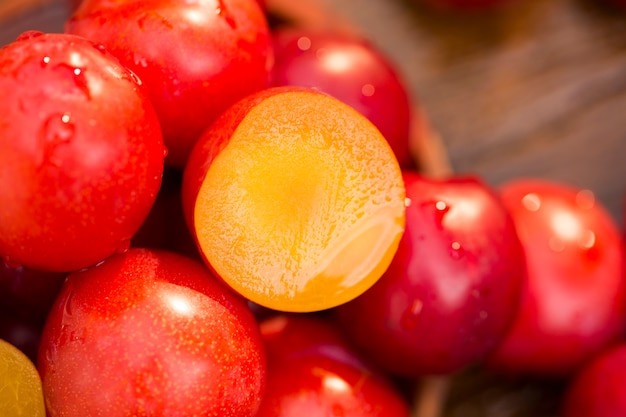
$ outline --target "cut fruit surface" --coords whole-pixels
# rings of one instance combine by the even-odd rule
[[[204,136],[203,140],[223,140],[223,135],[211,130],[230,128],[223,122],[231,117],[237,126],[211,159],[197,193],[193,214],[193,228],[201,252],[212,268],[228,284],[245,297],[263,306],[284,311],[314,311],[333,307],[353,299],[375,283],[390,263],[404,229],[405,191],[399,166],[391,149],[382,135],[369,121],[350,107],[327,95],[308,89],[278,88],[262,93],[259,99],[234,107]]]

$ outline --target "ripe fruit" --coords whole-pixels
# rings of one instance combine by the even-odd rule
[[[272,54],[269,30],[265,15],[257,0],[135,0],[129,1],[85,0],[66,24],[66,32],[81,35],[102,44],[125,65],[136,73],[145,85],[159,117],[168,151],[166,164],[182,168],[196,140],[215,118],[232,103],[246,95],[267,87]]]
[[[164,150],[160,127],[152,106],[134,74],[121,65],[119,61],[100,47],[75,35],[29,32],[0,50],[0,145],[0,208],[0,255],[13,267],[22,266],[37,270],[66,272],[90,266],[115,253],[126,249],[132,236],[139,228],[151,208],[160,187],[164,161]]]
[[[480,361],[492,350],[505,334],[516,313],[524,277],[524,255],[512,221],[494,190],[477,178],[455,176],[440,180],[427,178],[406,170],[403,174],[409,204],[406,214],[406,229],[392,263],[380,280],[360,297],[335,309],[341,328],[368,360],[382,369],[394,374],[414,377],[429,374],[448,374]]]
[[[409,417],[408,407],[403,399],[392,386],[362,371],[343,363],[324,356],[307,356],[270,365],[268,372],[268,386],[259,413],[257,417],[339,416],[350,417]]]
[[[340,416],[349,417],[367,416],[372,417],[409,417],[408,408],[404,399],[390,382],[380,374],[372,371],[359,357],[346,342],[337,327],[324,316],[291,315],[279,314],[264,320],[259,324],[268,355],[268,384],[258,417]]]
[[[517,179],[501,186],[502,199],[512,216],[525,251],[527,262],[527,278],[520,309],[508,334],[489,360],[489,367],[503,372],[542,375],[562,376],[569,374],[609,343],[622,336],[626,323],[626,288],[623,245],[620,230],[609,214],[590,192],[565,184],[538,179]]]
[[[626,345],[622,343],[611,347],[602,352],[595,357],[572,377],[564,395],[561,417],[620,417],[626,415]]]
[[[274,29],[272,36],[274,48],[275,63],[272,69],[272,84],[276,86],[293,85],[316,88],[335,97],[351,106],[368,118],[381,132],[390,144],[402,168],[411,167],[413,163],[409,147],[409,134],[411,118],[411,108],[408,91],[400,78],[399,72],[388,58],[371,43],[362,38],[326,31],[289,28]]]
[[[356,297],[372,285],[384,272],[395,252],[404,228],[405,198],[401,172],[391,148],[373,124],[349,106],[328,95],[307,88],[285,87],[268,89],[248,97],[227,110],[201,138],[191,156],[183,178],[183,205],[189,226],[208,265],[230,286],[245,297],[260,305],[278,310],[303,312],[330,308]]]
[[[202,264],[173,253],[140,249],[131,249],[124,254],[111,257],[98,266],[70,274],[44,328],[38,359],[49,417],[64,416],[193,415],[250,417],[256,414],[265,384],[265,355],[257,324],[245,302],[233,294],[210,274]]]
[[[0,339],[0,415],[10,417],[46,417],[41,380],[35,366],[28,357],[14,346]]]

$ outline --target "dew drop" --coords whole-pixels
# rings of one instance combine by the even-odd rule
[[[62,63],[54,66],[55,70],[59,72],[59,74],[71,80],[77,88],[79,93],[83,94],[87,99],[91,98],[90,90],[89,89],[88,80],[85,75],[85,70],[86,69]]]
[[[450,211],[450,207],[445,201],[439,200],[433,203],[428,203],[429,206],[434,206],[434,212],[435,220],[440,227],[443,226],[444,219],[445,215]]]
[[[50,363],[55,362],[57,350],[56,345],[57,344],[51,343],[47,345],[47,349],[45,349],[45,357],[47,362]]]
[[[133,57],[134,63],[136,65],[144,68],[148,67],[148,62],[146,58],[142,55],[138,53],[135,53]]]
[[[464,256],[464,252],[465,253],[463,248],[459,242],[455,241],[450,246],[450,254],[452,258],[456,260],[460,259]]]
[[[326,48],[320,48],[315,51],[315,55],[318,60],[321,60],[325,59],[326,56],[328,56],[328,49]]]
[[[128,73],[129,77],[131,80],[131,81],[140,86],[142,85],[142,81],[141,80],[134,72],[129,70]]]
[[[565,248],[565,242],[557,236],[553,236],[549,239],[548,244],[549,248],[555,252],[562,252]]]
[[[423,303],[420,299],[415,299],[411,304],[407,310],[402,315],[400,324],[403,329],[409,331],[415,328],[419,321],[423,308]]]
[[[41,63],[41,67],[44,68],[51,62],[51,57],[49,56],[44,56],[42,59]]]
[[[308,51],[311,47],[312,43],[310,38],[305,36],[302,36],[297,39],[297,47],[302,51]]]
[[[131,243],[130,239],[126,239],[122,241],[121,241],[117,247],[115,251],[116,254],[121,254],[125,253],[129,250]]]
[[[578,206],[583,209],[588,210],[593,208],[595,204],[595,195],[591,190],[585,189],[578,192],[575,197],[575,201]]]
[[[596,238],[596,236],[594,232],[590,230],[583,230],[578,240],[579,246],[583,249],[590,249],[595,246]]]
[[[103,265],[104,263],[105,265],[106,260],[107,259],[103,260],[102,260],[95,264],[94,267],[99,267]]]
[[[522,197],[522,203],[525,208],[530,211],[537,211],[540,209],[541,205],[541,199],[537,194],[533,193],[529,193]]]
[[[47,161],[55,165],[60,164],[54,159],[53,155],[58,146],[70,143],[75,134],[75,126],[71,119],[71,115],[69,112],[53,114],[45,121],[40,130],[39,138],[41,142],[41,149],[42,151],[39,162],[40,166]]]
[[[20,34],[16,39],[16,41],[21,41],[30,39],[38,37],[44,35],[44,32],[36,30],[27,30]]]
[[[45,122],[43,131],[44,133],[44,138],[46,142],[57,144],[59,143],[68,142],[73,138],[75,126],[71,121],[71,114],[67,112],[61,114],[57,114],[49,117]]]
[[[107,51],[106,47],[102,44],[99,43],[94,45],[95,49],[97,49],[100,53],[105,54],[107,53]]]
[[[18,269],[23,268],[23,265],[15,260],[10,256],[2,256],[2,260],[7,267],[11,269]]]
[[[66,299],[64,307],[64,311],[65,315],[69,316],[73,316],[73,311],[72,304],[74,296],[74,291],[70,290]]]
[[[168,153],[169,155],[169,150],[165,145],[163,148],[163,156],[164,158],[167,157]]]
[[[83,69],[79,68],[74,68],[72,72],[73,72],[74,76],[74,82],[79,89],[89,100],[91,97],[90,91],[88,87],[88,82],[86,77],[85,77]]]
[[[375,87],[371,84],[366,84],[362,86],[361,91],[362,95],[366,97],[371,97],[374,95],[376,91]]]
[[[217,4],[216,13],[219,16],[224,19],[227,23],[232,29],[236,29],[237,26],[235,21],[233,17],[229,12],[224,3],[222,0],[218,0]]]

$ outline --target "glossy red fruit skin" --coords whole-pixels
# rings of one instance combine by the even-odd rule
[[[334,415],[347,416],[365,416],[408,417],[408,408],[405,400],[386,376],[366,363],[349,344],[330,314],[321,313],[308,315],[291,313],[277,313],[261,320],[259,326],[267,353],[268,363],[268,386],[259,415],[263,417],[320,416]]]
[[[404,177],[408,200],[406,229],[398,250],[388,270],[374,286],[358,298],[335,309],[336,315],[346,334],[371,363],[392,374],[412,377],[425,375],[448,374],[480,361],[497,345],[513,320],[518,306],[524,274],[524,255],[512,221],[494,190],[478,178],[457,176],[439,180],[426,178],[412,171],[404,171]]]
[[[79,34],[102,44],[128,67],[135,71],[147,88],[160,120],[168,152],[166,164],[182,168],[196,140],[215,118],[233,102],[268,85],[272,54],[270,34],[266,16],[256,0],[200,0],[194,1],[164,0],[137,0],[127,1],[85,0],[66,23],[65,32]]]
[[[400,76],[399,69],[394,66],[389,58],[368,41],[362,38],[333,32],[295,28],[279,28],[272,31],[275,62],[271,73],[273,86],[291,85],[316,88],[346,103],[364,115],[378,128],[389,143],[402,168],[412,167],[413,162],[409,144],[409,137],[411,125],[411,104],[408,90]]]
[[[202,264],[174,253],[143,249],[130,249],[127,253],[113,257],[96,267],[70,274],[45,326],[38,357],[38,368],[41,373],[49,416],[103,416],[150,415],[255,416],[265,384],[266,370],[264,349],[256,321],[244,301],[235,296],[211,276]]]
[[[103,49],[87,40],[73,35],[29,32],[0,50],[0,126],[0,206],[3,214],[0,218],[0,253],[10,265],[45,271],[66,272],[90,266],[120,250],[127,248],[131,237],[138,230],[155,201],[161,182],[164,160],[164,148],[160,127],[153,108],[137,77]]]
[[[409,411],[405,401],[392,385],[369,374],[346,364],[324,356],[304,356],[271,364],[268,370],[267,390],[257,417],[341,416],[346,417],[409,417]]]
[[[623,244],[619,228],[604,207],[596,201],[592,193],[563,183],[531,178],[521,178],[501,185],[500,190],[503,201],[513,218],[526,253],[527,263],[527,279],[519,312],[508,334],[488,361],[489,368],[502,372],[546,376],[564,376],[572,373],[583,363],[609,343],[623,336],[626,328],[626,288]]]
[[[626,415],[626,345],[622,343],[606,349],[595,357],[575,374],[567,387],[563,397],[561,417],[621,417]]]

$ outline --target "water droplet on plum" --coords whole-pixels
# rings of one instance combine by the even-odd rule
[[[78,93],[83,94],[87,100],[91,100],[91,95],[88,84],[88,81],[85,75],[85,68],[81,68],[73,65],[69,65],[64,63],[60,63],[62,64],[55,65],[54,68],[61,76],[66,77],[72,81],[75,87],[77,87]]]
[[[97,49],[100,53],[105,54],[107,53],[107,51],[106,47],[102,44],[99,43],[94,45],[94,48]]]
[[[39,138],[41,142],[41,147],[42,151],[39,162],[41,167],[46,161],[55,165],[59,165],[59,163],[54,157],[54,153],[58,146],[71,142],[75,134],[75,126],[71,119],[70,113],[67,112],[63,113],[58,113],[48,117],[41,128]]]
[[[551,250],[555,252],[562,252],[565,248],[565,243],[562,239],[557,236],[553,236],[548,240],[548,245]]]
[[[132,71],[128,70],[128,75],[131,81],[140,86],[142,85],[142,82],[140,78]]]
[[[133,57],[134,63],[136,65],[145,68],[148,66],[148,62],[146,58],[142,55],[137,53],[135,53]]]
[[[70,290],[68,293],[64,306],[64,314],[68,316],[72,316],[73,313],[72,308],[72,303],[74,295],[74,292]]]
[[[445,201],[441,200],[436,200],[434,201],[429,201],[421,203],[420,208],[426,212],[429,216],[433,216],[435,223],[439,229],[443,229],[444,218],[451,208]]]
[[[298,38],[297,43],[297,47],[302,51],[306,51],[310,49],[312,44],[310,37],[302,36]]]
[[[537,194],[533,193],[529,193],[522,197],[522,203],[525,208],[530,211],[537,211],[540,209],[541,205],[541,199]]]
[[[400,324],[403,329],[409,331],[415,328],[419,321],[423,308],[423,301],[417,299],[412,302],[407,310],[403,314],[401,318]]]
[[[577,192],[575,199],[576,204],[581,208],[585,210],[588,210],[593,208],[595,204],[595,195],[591,190],[585,189]]]
[[[44,68],[51,62],[51,57],[49,56],[44,56],[41,61],[41,67]]]
[[[222,0],[218,0],[216,10],[216,14],[222,18],[225,19],[226,23],[233,29],[236,29],[237,25],[233,17],[229,12],[224,3]]]
[[[455,241],[450,246],[450,254],[453,259],[458,260],[462,258],[464,256],[465,252],[464,248],[463,248],[459,242]]]
[[[130,239],[126,239],[121,242],[120,243],[115,250],[115,253],[118,254],[122,254],[128,251],[130,247],[131,243]]]
[[[591,230],[585,230],[583,231],[582,231],[578,240],[579,246],[583,249],[590,249],[595,246],[596,241],[596,237],[595,233]]]
[[[362,86],[361,91],[362,95],[366,97],[371,97],[374,95],[376,91],[375,87],[371,84],[366,84]]]
[[[23,265],[15,260],[11,257],[7,255],[8,256],[2,256],[2,260],[3,262],[8,268],[12,269],[16,269],[23,268]]]
[[[16,41],[19,41],[26,40],[38,37],[44,35],[44,32],[36,30],[27,30],[19,35],[16,39]]]

